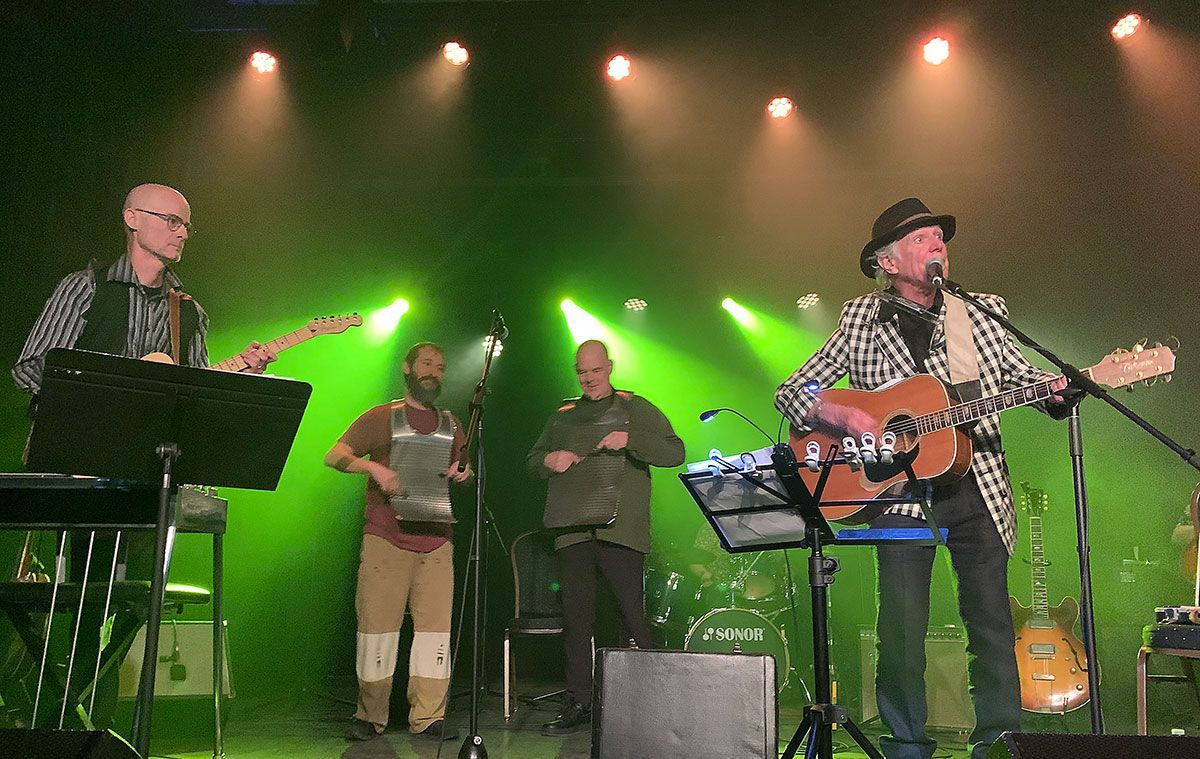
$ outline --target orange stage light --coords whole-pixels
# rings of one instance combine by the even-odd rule
[[[1111,30],[1111,34],[1114,39],[1119,42],[1129,38],[1139,29],[1144,20],[1141,16],[1135,13],[1130,13],[1122,18],[1115,24]]]
[[[253,53],[249,62],[250,67],[262,74],[274,73],[278,67],[278,62],[275,56],[265,51],[260,50]]]
[[[772,118],[781,119],[789,117],[794,112],[795,108],[793,101],[789,97],[780,96],[772,99],[767,106],[767,111]]]
[[[445,59],[452,65],[461,67],[469,64],[469,53],[467,49],[458,42],[447,42],[442,49],[442,53]]]
[[[620,81],[629,77],[632,73],[632,63],[629,57],[623,54],[619,54],[612,57],[608,62],[606,68],[606,73],[608,77],[614,81]]]
[[[927,42],[923,47],[923,57],[929,63],[935,65],[939,65],[948,59],[950,51],[950,47],[948,41],[940,37],[935,37]]]

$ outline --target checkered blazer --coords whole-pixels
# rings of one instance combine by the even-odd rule
[[[879,316],[882,300],[873,292],[845,303],[836,329],[822,347],[778,388],[775,406],[792,422],[806,430],[803,420],[815,402],[815,396],[805,387],[814,382],[820,388],[828,388],[848,373],[851,388],[872,390],[888,382],[916,374],[917,368],[901,335],[896,315],[881,323]],[[974,452],[972,466],[983,498],[1010,555],[1013,551],[1016,534],[1015,514],[1000,434],[999,415],[982,418],[972,433]],[[1041,380],[1048,374],[1032,365],[1024,357],[1006,331],[969,303],[967,309],[973,328],[974,343],[977,350],[982,394],[986,396]],[[925,371],[949,383],[950,379],[944,328],[945,310],[942,306],[934,331]],[[1006,304],[998,294],[975,294],[986,306],[1007,316]],[[921,517],[919,507],[915,505],[891,506],[886,513]]]

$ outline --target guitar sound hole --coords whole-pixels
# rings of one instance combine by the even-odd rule
[[[917,446],[919,439],[915,429],[915,423],[912,417],[906,416],[897,416],[887,420],[883,431],[892,431],[897,437],[895,448],[897,452],[914,450]]]
[[[903,416],[897,416],[887,421],[883,430],[893,432],[896,436],[894,461],[890,464],[877,463],[864,465],[863,471],[868,480],[875,482],[884,482],[902,474],[904,470],[904,466],[915,458],[919,450],[919,439],[915,430],[915,425],[911,417]]]

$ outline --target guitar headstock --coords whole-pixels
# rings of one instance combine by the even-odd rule
[[[1138,343],[1129,350],[1118,349],[1104,357],[1100,362],[1087,370],[1093,381],[1114,388],[1124,387],[1130,390],[1139,383],[1148,386],[1160,381],[1169,382],[1175,367],[1176,356],[1175,352],[1178,348],[1178,341],[1173,338],[1174,346],[1166,346],[1160,343],[1148,347],[1146,339]]]
[[[353,327],[361,326],[363,322],[362,318],[357,312],[349,315],[318,317],[308,322],[307,329],[314,334],[339,334]]]
[[[1029,482],[1022,481],[1020,485],[1022,492],[1020,499],[1021,508],[1029,513],[1032,517],[1040,517],[1048,509],[1048,496],[1045,490],[1032,487]]]

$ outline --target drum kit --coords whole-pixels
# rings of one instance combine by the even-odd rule
[[[666,648],[705,652],[770,654],[775,657],[778,689],[781,693],[792,677],[791,655],[782,616],[791,609],[795,586],[789,590],[787,572],[777,554],[754,553],[725,556],[707,584],[688,568],[679,571],[667,568],[648,570],[645,582],[647,613],[658,643]],[[794,679],[807,692],[804,682],[798,676]]]

